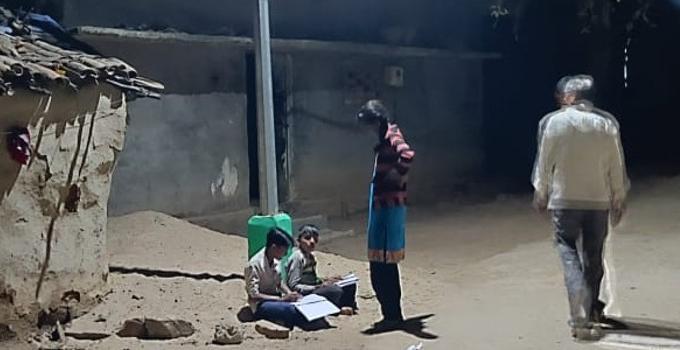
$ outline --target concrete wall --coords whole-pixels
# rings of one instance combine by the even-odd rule
[[[366,99],[378,96],[385,100],[394,113],[408,141],[416,151],[416,160],[410,179],[411,198],[416,202],[440,198],[455,191],[459,186],[480,171],[483,160],[480,131],[482,119],[482,61],[432,57],[426,58],[372,57],[351,55],[295,54],[293,74],[294,105],[290,123],[292,132],[292,185],[295,201],[311,201],[328,208],[333,214],[342,214],[364,208],[366,204],[367,192],[373,162],[372,149],[377,139],[372,133],[358,128],[354,121],[355,113]],[[388,87],[384,81],[385,68],[389,66],[403,67],[405,74],[405,84],[402,88]]]
[[[121,156],[114,178],[109,208],[112,217],[140,210],[154,210],[178,216],[194,216],[249,208],[248,150],[246,122],[245,69],[245,54],[243,50],[214,43],[175,41],[160,41],[105,37],[82,37],[105,54],[123,58],[151,78],[161,81],[166,85],[166,93],[160,101],[144,99],[129,103],[130,125],[125,151]]]
[[[127,146],[132,151],[122,154],[114,182],[110,208],[113,215],[148,209],[184,216],[206,213],[217,210],[236,210],[248,206],[248,161],[244,115],[245,98],[239,94],[214,93],[194,95],[167,95],[161,103],[145,100],[133,102],[129,110],[131,125]]]
[[[436,200],[456,191],[458,187],[480,172],[483,160],[480,134],[482,118],[482,59],[458,57],[424,50],[417,56],[394,55],[389,51],[369,54],[333,52],[281,44],[276,51],[274,62],[277,90],[284,89],[288,95],[287,101],[288,149],[285,166],[289,171],[289,203],[284,207],[297,213],[341,215],[364,209],[372,164],[372,149],[377,136],[359,128],[354,119],[357,110],[368,98],[381,97],[394,110],[408,140],[417,151],[417,159],[411,177],[411,197],[414,203]],[[116,215],[142,210],[154,210],[191,218],[197,223],[221,230],[242,230],[247,214],[229,220],[224,213],[243,211],[250,215],[248,151],[245,44],[228,40],[186,36],[172,36],[158,39],[105,36],[82,37],[107,55],[120,56],[153,78],[165,82],[168,94],[159,101],[143,100],[129,103],[130,123],[126,147],[114,177],[109,213]],[[384,77],[388,65],[404,68],[405,82],[403,87],[388,87]]]
[[[463,48],[478,40],[480,26],[489,24],[482,22],[488,18],[488,2],[473,0],[370,0],[287,0],[283,1],[271,1],[272,35],[278,38],[308,39],[387,43],[403,45]],[[148,26],[171,27],[180,31],[191,33],[252,36],[254,1],[232,0],[121,0],[111,1],[65,0],[64,21],[67,26],[81,26],[86,25],[112,27],[122,25],[130,27]]]
[[[21,166],[10,158],[4,145],[4,134],[0,151],[0,267],[0,323],[15,322],[17,314],[36,312],[33,306],[52,306],[60,301],[63,293],[72,290],[82,293],[84,299],[89,292],[98,292],[105,284],[108,272],[108,257],[106,249],[107,206],[111,176],[116,154],[122,150],[125,131],[125,103],[119,91],[103,86],[99,88],[84,88],[78,94],[57,92],[50,97],[22,91],[11,97],[0,97],[0,131],[15,126],[28,127],[32,136],[31,143],[35,157],[29,166]],[[71,188],[78,188],[81,196],[69,196]],[[43,282],[39,283],[42,267],[46,267]],[[46,262],[47,246],[50,246],[50,260]]]

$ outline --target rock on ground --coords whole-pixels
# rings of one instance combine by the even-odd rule
[[[141,339],[158,340],[166,340],[192,336],[195,330],[191,323],[181,320],[166,320],[144,319],[133,319],[124,322],[122,329],[116,334],[120,337],[133,337]]]
[[[238,326],[233,324],[221,323],[215,327],[215,331],[213,343],[219,345],[231,345],[240,344],[244,341],[243,333],[242,329]]]
[[[288,339],[290,336],[290,331],[289,329],[278,324],[263,320],[259,320],[255,325],[255,330],[269,339]]]

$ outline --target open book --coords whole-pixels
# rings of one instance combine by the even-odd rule
[[[335,284],[340,287],[343,287],[355,284],[357,284],[357,283],[359,279],[352,273],[343,277],[342,280],[336,282]]]
[[[310,322],[327,316],[339,313],[340,311],[334,304],[328,301],[325,297],[315,294],[311,294],[304,297],[298,301],[293,303],[297,310]]]

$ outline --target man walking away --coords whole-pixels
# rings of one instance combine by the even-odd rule
[[[628,186],[618,124],[612,115],[594,108],[591,99],[594,89],[594,80],[591,76],[580,75],[561,79],[558,84],[556,95],[561,106],[559,110],[544,117],[539,124],[538,140],[539,146],[533,178],[533,185],[535,190],[534,205],[540,211],[550,210],[555,232],[555,243],[562,262],[571,315],[569,323],[572,329],[572,336],[580,340],[595,340],[602,336],[597,324],[603,321],[605,304],[599,300],[600,288],[604,274],[603,259],[603,250],[608,231],[610,215],[613,226],[617,224],[623,213]],[[582,239],[582,250],[578,251],[577,242]]]

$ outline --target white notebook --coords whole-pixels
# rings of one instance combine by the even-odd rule
[[[311,294],[304,297],[298,301],[293,303],[297,310],[310,322],[331,315],[339,313],[340,311],[335,305],[322,296],[315,294]]]
[[[356,277],[353,273],[343,277],[343,279],[335,283],[338,287],[343,287],[355,284],[359,281],[358,277]]]

